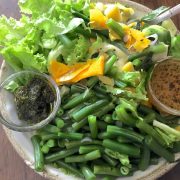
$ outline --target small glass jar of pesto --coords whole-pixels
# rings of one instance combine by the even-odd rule
[[[61,102],[60,93],[59,88],[51,77],[45,74],[32,71],[22,71],[17,73],[10,75],[5,81],[1,83],[0,88],[0,108],[1,106],[0,113],[1,113],[0,120],[2,124],[11,129],[17,131],[31,131],[36,130],[41,128],[47,124],[53,119],[57,112]]]

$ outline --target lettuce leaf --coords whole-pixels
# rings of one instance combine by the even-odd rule
[[[7,85],[6,84],[4,88],[9,91],[11,92],[15,92],[19,87],[20,85],[15,81],[10,81]]]
[[[9,18],[9,19],[4,16],[1,16],[0,19],[0,46],[7,46],[11,44],[15,44],[17,43],[27,35],[32,28],[32,25],[30,20],[29,17],[23,16],[22,17],[20,20],[21,21],[18,21],[12,18]]]
[[[133,72],[120,72],[118,75],[118,80],[120,80],[129,85],[135,87],[138,85],[141,79],[141,73],[139,71],[135,71]]]
[[[90,0],[85,0],[87,1],[82,0],[78,0],[74,1],[73,0],[69,0],[72,7],[72,9],[79,11],[82,11],[84,15],[85,14],[87,16],[89,16],[89,8]]]
[[[69,21],[62,23],[61,21],[57,21],[54,19],[50,19],[46,17],[43,17],[39,19],[35,22],[35,24],[40,30],[44,31],[48,34],[54,34],[52,35],[56,36],[60,34],[65,34],[73,30],[79,26],[84,23],[84,20],[80,18],[74,18]]]
[[[22,17],[19,21],[12,18],[7,19],[4,15],[0,17],[0,53],[7,62],[15,71],[19,71],[23,69],[32,69],[37,70],[41,72],[47,72],[48,59],[55,58],[60,58],[59,56],[63,53],[65,61],[71,64],[77,61],[84,59],[89,47],[89,41],[83,37],[79,37],[77,40],[77,34],[72,32],[79,26],[83,29],[87,29],[83,18],[74,14],[74,10],[85,16],[89,16],[89,0],[77,0],[79,1],[68,0],[19,0],[19,6],[22,13]],[[73,47],[66,52],[65,51],[65,46],[63,48],[59,35],[72,33],[71,37],[72,42],[75,42]]]
[[[93,42],[89,49],[89,53],[88,58],[91,58],[93,54],[94,54],[100,51],[100,48],[102,48],[103,42],[102,40],[98,35],[97,38],[95,42]]]
[[[146,101],[148,100],[147,95],[147,93],[145,89],[146,75],[146,73],[145,72],[135,71],[133,72],[120,72],[118,78],[121,82],[123,82],[128,85],[128,86],[120,88],[118,87],[106,86],[106,90],[114,95],[121,97],[123,97],[129,99],[135,99],[138,101]]]
[[[69,64],[73,64],[79,61],[81,61],[85,59],[86,59],[87,53],[88,53],[89,45],[90,43],[88,39],[81,35],[80,35],[78,39],[75,40],[71,43],[73,44],[70,49],[67,49],[65,46],[63,51],[62,53],[65,63]]]
[[[19,0],[19,1],[18,5],[19,3],[20,10],[22,13],[34,15],[32,16],[35,18],[43,14],[43,13],[47,13],[50,9],[53,6],[54,2],[53,0]]]
[[[27,47],[26,47],[19,45],[13,45],[15,46],[10,46],[6,48],[4,48],[1,52],[6,61],[15,71],[19,71],[25,69],[32,70],[36,70],[42,72],[47,72],[47,63],[46,59],[42,54],[38,54],[34,55],[32,51]]]

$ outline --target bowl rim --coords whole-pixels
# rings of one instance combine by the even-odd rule
[[[149,173],[145,175],[140,178],[132,179],[135,180],[151,180],[156,179],[161,176],[165,173],[172,169],[177,163],[177,162],[169,164],[169,163],[164,162],[161,166],[161,167],[158,168],[151,173]],[[32,170],[33,168],[33,167],[32,163],[28,161],[28,155],[26,154],[25,153],[20,145],[15,141],[14,142],[14,138],[12,134],[12,131],[8,129],[4,126],[3,127],[3,128],[9,140],[19,155],[23,160],[27,166],[29,166]],[[122,4],[133,5],[140,8],[144,9],[144,11],[149,12],[151,9],[144,5],[128,0],[121,0],[121,2]],[[35,171],[33,172],[37,173],[43,177],[47,178],[51,180],[63,180],[63,179],[59,177],[59,178],[54,175],[51,174],[45,171],[43,172],[39,172]],[[0,71],[0,80],[2,75],[4,69],[6,65],[4,61],[3,62]],[[115,0],[99,0],[99,2],[108,3],[113,3],[117,1]],[[180,152],[178,155],[178,158],[180,158]]]
[[[3,117],[0,117],[0,122],[8,128],[12,130],[18,131],[21,132],[27,132],[36,130],[41,128],[48,124],[55,116],[57,112],[61,102],[60,93],[60,91],[57,85],[53,79],[49,76],[43,73],[41,73],[34,71],[26,70],[22,70],[24,71],[16,72],[14,73],[9,76],[3,81],[0,84],[0,88],[4,89],[4,85],[6,85],[9,81],[13,80],[13,79],[26,74],[30,74],[41,77],[42,78],[46,80],[51,83],[51,84],[55,91],[56,95],[56,99],[54,103],[52,112],[48,115],[48,117],[44,119],[39,122],[32,125],[29,125],[21,126],[11,123],[7,122]],[[3,68],[3,64],[5,67],[5,63],[3,63],[2,66]]]

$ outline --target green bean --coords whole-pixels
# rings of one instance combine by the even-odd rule
[[[146,123],[152,123],[154,119],[155,121],[156,117],[155,113],[150,113],[143,118]]]
[[[95,174],[91,171],[91,169],[84,165],[81,167],[81,169],[83,174],[86,180],[95,180],[96,178]]]
[[[155,153],[160,156],[165,158],[168,162],[173,162],[174,160],[174,154],[173,154],[159,144],[150,136],[146,136],[145,141],[146,145]]]
[[[73,140],[81,140],[83,138],[83,134],[81,133],[72,133],[74,132],[70,133],[59,132],[58,134],[59,138]]]
[[[79,150],[79,154],[85,154],[95,150],[100,150],[101,152],[104,148],[102,146],[98,145],[82,145],[84,146],[80,146]]]
[[[85,118],[89,115],[94,113],[97,109],[103,107],[101,106],[105,106],[108,102],[107,100],[101,100],[97,101],[97,102],[87,106],[80,110],[79,112],[73,113],[72,117],[77,121],[79,121]]]
[[[56,126],[60,129],[64,127],[65,124],[63,120],[62,119],[57,117],[56,119],[55,117],[55,122]]]
[[[97,83],[99,80],[97,77],[92,77],[88,79],[87,84],[88,87],[94,87]]]
[[[42,151],[41,153],[40,141],[39,137],[36,135],[35,135],[31,137],[32,145],[33,143],[34,152],[35,166],[35,170],[38,171],[43,171],[44,169],[44,159]]]
[[[113,124],[113,120],[111,115],[110,114],[106,114],[103,118],[103,119],[106,123],[110,123]]]
[[[117,77],[119,70],[117,66],[113,66],[109,72],[108,73],[109,76],[115,79],[117,79]]]
[[[95,116],[100,117],[106,114],[115,108],[115,106],[112,102],[108,104],[99,110],[94,114]]]
[[[125,176],[129,174],[130,170],[129,168],[125,166],[121,166],[120,169],[121,174]]]
[[[64,110],[61,108],[60,107],[56,115],[57,117],[61,117],[64,113]]]
[[[98,129],[97,124],[96,116],[90,115],[89,114],[88,119],[89,124],[91,135],[91,137],[94,139],[96,139],[98,133]]]
[[[149,165],[150,161],[150,151],[146,144],[144,144],[143,147],[141,156],[140,161],[138,165],[139,169],[143,171],[147,169]]]
[[[104,72],[106,75],[112,67],[115,62],[117,61],[117,57],[114,55],[112,55],[111,58],[109,58],[105,64],[105,65],[104,69],[105,67]]]
[[[59,132],[59,128],[53,125],[49,124],[46,125],[46,126],[42,128],[42,130],[50,133],[57,134]]]
[[[82,145],[88,145],[93,144],[98,145],[102,145],[102,142],[97,140],[85,141],[81,140],[83,141],[74,141],[66,142],[65,145],[67,149],[78,147]]]
[[[80,94],[80,95],[75,97],[69,101],[68,100],[68,104],[67,102],[63,107],[66,111],[66,109],[71,109],[82,103],[87,101],[89,99],[94,95],[92,91],[87,92],[85,91],[84,93]]]
[[[135,67],[139,67],[142,63],[142,62],[138,57],[136,60],[135,58],[132,62]]]
[[[123,38],[124,34],[124,31],[122,27],[119,23],[112,19],[109,19],[106,23],[108,27],[109,28],[122,38]]]
[[[102,94],[107,95],[106,89],[102,87],[99,86],[95,86],[94,88],[95,92],[101,93]]]
[[[164,146],[165,144],[166,146],[166,142],[164,140],[152,126],[143,121],[139,120],[138,122],[137,120],[136,127],[138,128],[144,132],[151,136],[159,142],[157,143],[159,143]]]
[[[70,172],[76,176],[81,177],[79,178],[84,178],[84,175],[83,177],[82,173],[72,166],[62,161],[57,161],[56,163],[58,166],[59,167],[64,169],[68,171],[69,172]]]
[[[120,143],[131,143],[133,142],[129,139],[125,137],[119,136],[118,138],[117,136],[117,141]]]
[[[56,141],[53,139],[49,139],[46,144],[49,148],[51,148],[56,146]]]
[[[72,129],[73,127],[74,131],[77,131],[87,124],[88,120],[86,119],[84,119],[78,122],[76,122],[72,124]]]
[[[111,135],[119,136],[127,138],[130,140],[137,142],[142,143],[142,142],[144,138],[142,135],[131,130],[119,127],[113,126],[108,125],[107,128],[107,132]]]
[[[116,86],[120,88],[124,88],[127,87],[127,84],[121,81],[117,81],[116,79],[115,84]]]
[[[45,144],[41,147],[41,151],[45,154],[49,153],[50,147],[46,144]]]
[[[79,110],[80,110],[86,106],[83,102],[82,104],[80,104],[77,106],[69,110],[67,113],[70,119],[71,118],[72,118],[73,113],[79,112]]]
[[[152,46],[151,46],[143,51],[143,52],[138,53],[134,53],[130,55],[129,55],[128,59],[129,61],[133,61],[135,59],[145,56],[150,53],[159,53],[163,52],[167,49],[165,45],[163,43],[159,43],[159,44]]]
[[[109,139],[114,138],[116,137],[113,135],[108,134],[110,133],[104,132],[100,132],[102,133],[98,133],[98,138],[101,139],[106,139],[111,138]]]
[[[73,148],[71,149],[65,150],[61,150],[61,151],[46,155],[45,158],[45,162],[48,163],[54,162],[60,159],[62,159],[73,154],[77,153],[79,149],[80,148]]]
[[[114,167],[115,166],[118,164],[118,161],[112,158],[105,154],[103,154],[102,157],[109,165]]]
[[[99,150],[94,150],[96,151],[93,151],[89,153],[81,155],[77,155],[71,156],[65,158],[65,162],[69,163],[76,162],[84,162],[89,161],[100,158],[101,156],[101,154]]]
[[[125,176],[120,172],[119,168],[115,168],[110,166],[104,166],[94,165],[94,172],[95,174],[104,175],[108,175],[120,177],[118,176]]]
[[[132,145],[120,143],[117,142],[109,139],[105,139],[104,141],[103,139],[103,146],[110,149],[114,151],[116,151],[120,153],[128,155],[134,157],[139,157],[140,153],[140,149],[139,148]]]
[[[71,85],[71,94],[77,93],[81,93],[85,91],[85,88],[82,87],[77,85]]]
[[[55,134],[43,134],[45,135],[41,135],[41,139],[44,141],[51,139],[59,139],[59,136]]]

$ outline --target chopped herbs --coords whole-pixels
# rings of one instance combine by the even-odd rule
[[[34,121],[38,122],[48,117],[49,113],[50,113],[52,108],[53,102],[55,99],[54,93],[52,89],[48,83],[41,79],[37,77],[33,77],[28,83],[24,85],[19,87],[14,93],[15,97],[15,101],[17,108],[18,115],[21,120],[25,120],[34,122]]]

